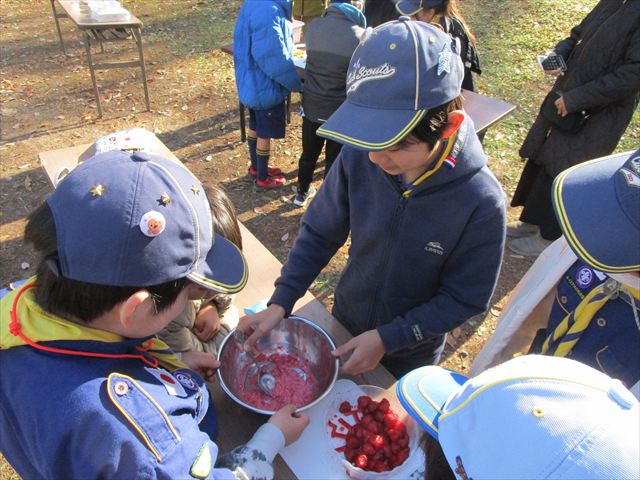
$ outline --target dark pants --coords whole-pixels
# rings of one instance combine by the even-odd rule
[[[560,237],[562,233],[554,212],[552,201],[552,190],[553,178],[547,174],[544,168],[536,164],[532,161],[528,160],[525,165],[511,203],[512,207],[522,206],[524,207],[520,216],[520,221],[539,226],[541,236],[547,240],[555,240]]]
[[[326,141],[325,154],[325,167],[324,176],[326,176],[334,161],[341,150],[342,144],[331,140],[325,139],[316,135],[316,131],[322,124],[303,118],[302,131],[302,142],[303,150],[299,160],[298,183],[298,191],[303,193],[307,192],[312,181],[317,162],[323,147]]]
[[[436,365],[440,363],[441,357],[445,346],[446,334],[443,340],[437,339],[432,348],[428,348],[419,354],[414,354],[406,357],[394,355],[385,355],[380,362],[393,376],[399,379],[414,369],[429,365]]]

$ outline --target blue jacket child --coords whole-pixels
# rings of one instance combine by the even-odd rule
[[[396,377],[427,363],[437,363],[444,345],[445,334],[487,308],[499,273],[504,241],[505,209],[503,190],[486,165],[486,159],[470,118],[456,108],[464,69],[451,38],[431,25],[402,19],[367,31],[352,56],[347,78],[347,99],[318,131],[318,135],[346,144],[304,216],[299,234],[279,277],[267,310],[241,320],[240,328],[254,332],[248,339],[249,344],[289,311],[339,248],[351,237],[348,260],[335,291],[334,315],[355,337],[334,351],[334,355],[352,354],[343,366],[344,373],[357,374],[374,368],[380,360]]]
[[[301,91],[301,83],[293,61],[293,35],[291,22],[292,0],[245,0],[240,10],[234,32],[234,61],[236,82],[240,102],[251,109],[258,110],[265,110],[283,102],[286,96],[292,91]]]
[[[182,164],[153,155],[115,151],[91,157],[66,176],[51,195],[29,217],[24,235],[40,255],[37,275],[0,298],[0,451],[24,479],[80,479],[93,478],[162,479],[185,478],[272,478],[271,462],[278,450],[302,432],[308,419],[292,417],[293,407],[284,407],[259,429],[249,443],[222,457],[215,442],[218,420],[203,378],[180,361],[155,334],[184,310],[190,291],[196,286],[230,294],[241,290],[247,282],[246,262],[237,248],[212,230],[210,207],[202,186]],[[282,434],[293,426],[295,435]]]

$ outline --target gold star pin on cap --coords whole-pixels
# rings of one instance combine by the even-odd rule
[[[159,205],[166,206],[171,203],[171,199],[169,195],[165,192],[160,196],[160,197],[158,200]]]
[[[192,185],[191,190],[194,194],[195,195],[199,195],[200,191],[200,190],[196,185]]]
[[[89,190],[93,197],[95,197],[102,196],[106,190],[105,186],[101,184],[97,184],[99,185],[95,185]]]

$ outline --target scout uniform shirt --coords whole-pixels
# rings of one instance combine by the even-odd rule
[[[637,322],[640,300],[629,293],[618,292],[598,308],[584,330],[574,333],[574,339],[579,338],[567,356],[595,368],[614,378],[620,379],[628,387],[633,386],[640,378],[640,331]],[[566,317],[578,307],[586,296],[594,289],[608,281],[613,282],[606,274],[592,268],[579,259],[566,271],[559,283],[545,336],[551,335]],[[559,343],[567,338],[559,337]],[[553,351],[543,352],[552,355]],[[580,318],[576,318],[576,323],[580,322]]]
[[[211,439],[217,434],[217,420],[203,378],[187,368],[164,369],[157,361],[168,352],[155,352],[149,339],[124,339],[115,334],[67,321],[44,312],[34,301],[35,280],[31,279],[22,287],[4,296],[0,301],[1,322],[0,335],[0,450],[24,479],[50,478],[71,479],[106,478],[183,478],[232,477],[230,470],[218,471],[212,468],[219,451]]]

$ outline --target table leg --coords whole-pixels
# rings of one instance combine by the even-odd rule
[[[59,23],[59,19],[55,6],[55,1],[57,0],[51,0],[51,5],[58,35],[59,37],[60,44],[64,55],[66,55],[66,52],[62,35]]]
[[[138,47],[139,55],[139,59],[141,68],[145,100],[147,111],[150,111],[150,104],[145,66],[143,50],[141,31],[139,27],[131,28],[134,36]]]
[[[89,67],[94,90],[94,93],[98,110],[99,117],[103,116],[102,108],[94,69],[92,56],[91,52],[90,37],[90,32],[85,29],[84,34],[85,46],[87,57]]]
[[[240,102],[239,103],[240,127],[241,133],[241,142],[245,142],[246,140],[246,126],[245,109],[244,105]]]

